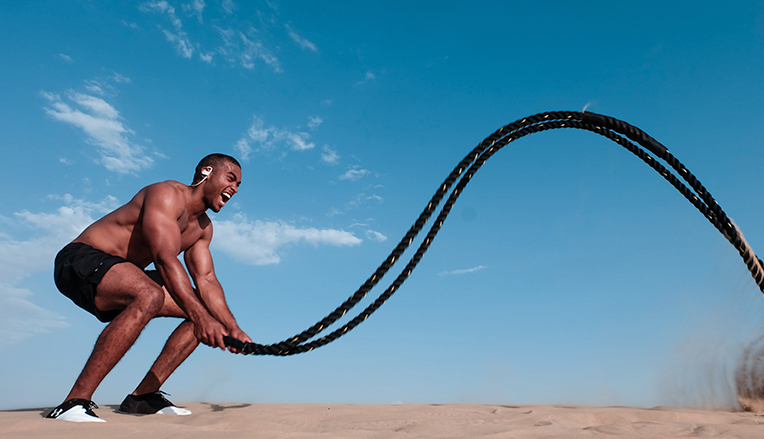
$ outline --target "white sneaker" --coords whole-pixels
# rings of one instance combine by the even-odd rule
[[[75,422],[107,422],[99,417],[91,410],[99,408],[94,402],[84,399],[72,399],[65,402],[52,410],[47,416],[47,418]]]

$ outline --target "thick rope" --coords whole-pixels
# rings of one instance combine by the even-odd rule
[[[226,344],[246,354],[286,356],[309,351],[334,341],[354,328],[369,317],[397,291],[419,262],[439,231],[457,199],[473,176],[492,155],[509,143],[527,135],[553,129],[570,128],[586,130],[602,135],[627,149],[660,174],[711,222],[739,252],[759,288],[764,292],[764,267],[739,230],[697,178],[661,144],[638,128],[616,119],[593,113],[567,112],[551,112],[538,114],[514,122],[499,129],[474,148],[454,169],[440,186],[416,221],[391,253],[364,284],[333,312],[303,332],[281,342],[268,345],[245,343],[229,337],[224,337]],[[425,225],[449,190],[458,179],[456,186],[446,201],[424,240],[406,266],[389,287],[365,309],[343,326],[317,340],[310,340],[335,322],[361,301],[399,259]],[[675,171],[676,175],[659,162],[656,157],[664,162]]]

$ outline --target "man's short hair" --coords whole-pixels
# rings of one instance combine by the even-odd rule
[[[201,173],[202,169],[208,167],[212,167],[214,171],[214,169],[218,168],[221,163],[226,162],[232,163],[241,169],[240,163],[233,157],[225,154],[219,153],[214,153],[208,155],[201,160],[197,166],[195,170],[194,178],[192,183],[196,183],[204,178]]]

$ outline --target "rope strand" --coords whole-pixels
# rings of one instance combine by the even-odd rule
[[[490,157],[511,142],[528,135],[553,129],[571,128],[590,131],[610,139],[634,154],[663,177],[709,220],[738,251],[760,290],[764,293],[764,267],[735,224],[728,217],[716,201],[696,177],[661,144],[641,130],[623,121],[607,116],[586,112],[551,112],[541,113],[518,120],[499,129],[476,146],[454,169],[439,187],[418,218],[391,253],[364,284],[334,311],[301,333],[277,343],[266,345],[245,342],[224,336],[225,343],[245,354],[285,356],[306,352],[325,345],[348,333],[383,305],[400,287],[411,274],[437,235],[456,201],[473,176]],[[423,228],[455,182],[455,187],[447,199],[425,238],[405,267],[388,288],[366,308],[344,325],[319,339],[309,341],[337,321],[362,300],[368,293],[389,271]],[[665,162],[669,168],[661,164],[658,160]]]

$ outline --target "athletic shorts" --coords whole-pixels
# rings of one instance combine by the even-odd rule
[[[95,303],[96,289],[106,272],[113,266],[120,263],[130,263],[126,259],[109,254],[82,243],[70,243],[61,250],[56,257],[55,261],[54,278],[57,288],[77,305],[92,314],[102,322],[108,322],[114,319],[122,310],[101,311],[96,308]],[[146,270],[145,273],[160,286],[165,285],[157,270]]]

